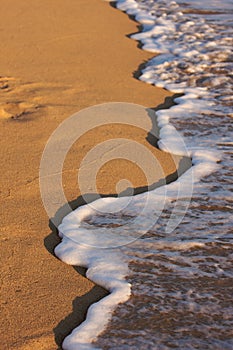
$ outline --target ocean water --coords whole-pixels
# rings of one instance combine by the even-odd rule
[[[141,25],[141,31],[131,38],[140,41],[142,48],[155,53],[155,57],[148,61],[139,79],[150,84],[163,87],[180,95],[175,100],[176,104],[169,109],[156,112],[160,131],[159,148],[178,154],[191,155],[193,166],[175,182],[152,191],[132,197],[129,202],[127,197],[98,199],[92,206],[81,207],[66,216],[59,228],[62,241],[55,249],[56,256],[67,263],[87,267],[87,277],[111,291],[108,296],[90,307],[86,321],[73,331],[64,341],[63,348],[69,350],[94,349],[229,349],[233,349],[233,278],[232,264],[233,258],[232,240],[233,236],[232,215],[233,211],[232,180],[233,162],[232,91],[233,51],[233,0],[227,0],[206,2],[195,0],[180,1],[148,0],[121,0],[116,2],[117,8],[134,16]],[[185,140],[185,148],[178,134]]]

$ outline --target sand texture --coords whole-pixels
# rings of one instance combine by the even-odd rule
[[[49,219],[42,205],[39,188],[39,166],[42,153],[48,138],[61,122],[72,114],[86,107],[105,102],[116,101],[137,103],[151,108],[171,103],[171,93],[145,84],[136,79],[140,70],[140,65],[151,57],[150,53],[143,52],[127,35],[137,31],[137,24],[108,3],[100,0],[51,0],[47,1],[37,0],[1,0],[0,36],[1,40],[0,70],[0,96],[1,204],[1,349],[36,349],[50,350],[59,349],[63,338],[84,319],[89,304],[106,295],[106,291],[85,278],[84,269],[67,266],[54,257],[53,250],[59,241],[55,230],[49,227]],[[165,176],[171,175],[170,180],[176,177],[176,166],[180,161],[179,156],[174,159],[167,154],[160,151],[146,140],[147,134],[143,131],[120,126],[114,127],[110,125],[104,130],[100,128],[83,136],[75,145],[67,157],[64,167],[64,181],[67,198],[77,205],[83,203],[77,184],[77,168],[87,151],[104,140],[122,135],[135,139],[148,147],[158,158],[163,168]],[[128,177],[137,189],[146,186],[146,180],[142,172],[124,161],[106,164],[97,180],[99,194],[112,194],[116,192],[115,184],[121,176]],[[155,174],[154,183],[161,179]]]

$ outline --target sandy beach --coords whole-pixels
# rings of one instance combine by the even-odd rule
[[[51,0],[47,2],[36,0],[32,4],[25,0],[1,0],[1,9],[0,33],[2,52],[0,56],[0,106],[1,192],[1,267],[2,271],[1,300],[1,349],[36,349],[50,350],[61,349],[61,342],[72,329],[83,321],[89,305],[104,296],[107,292],[85,279],[85,269],[66,265],[54,257],[53,250],[59,241],[56,231],[49,226],[49,220],[41,200],[39,185],[39,166],[43,150],[49,137],[62,121],[83,108],[106,102],[130,102],[153,108],[163,104],[167,106],[172,103],[171,93],[146,84],[137,80],[141,65],[153,56],[141,50],[135,41],[127,37],[138,30],[137,23],[116,9],[107,2],[99,0],[71,0],[67,3],[61,0]],[[64,182],[67,199],[79,205],[83,203],[77,183],[77,168],[87,151],[104,140],[113,138],[123,134],[126,138],[132,138],[150,149],[159,161],[166,176],[172,175],[169,180],[176,179],[176,166],[180,161],[179,157],[172,158],[169,154],[162,152],[148,142],[144,131],[132,128],[107,126],[104,131],[100,128],[83,136],[68,157],[64,167]],[[107,164],[97,180],[99,194],[115,194],[115,185],[122,174],[130,180],[136,188],[148,185],[142,171],[122,160]],[[154,182],[159,181],[159,177],[155,174]],[[187,160],[185,167],[191,165]]]

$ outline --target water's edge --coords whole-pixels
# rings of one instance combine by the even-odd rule
[[[59,234],[62,241],[55,249],[56,256],[66,263],[72,265],[81,266],[87,268],[86,277],[109,291],[111,293],[98,302],[89,307],[86,319],[79,327],[75,328],[71,334],[65,339],[62,346],[64,350],[72,350],[93,348],[92,344],[105,329],[111,318],[112,313],[119,303],[124,303],[130,296],[131,285],[125,279],[128,273],[128,267],[127,262],[122,261],[122,255],[118,249],[95,249],[87,247],[79,247],[69,236],[69,225],[75,223],[77,228],[81,227],[83,219],[90,213],[85,206],[79,208],[64,218],[62,224],[59,228]],[[169,118],[166,110],[161,110],[156,113],[159,129],[160,127],[160,137],[158,145],[161,150],[175,154],[189,156],[192,160],[193,167],[175,181],[175,186],[181,184],[185,185],[190,184],[190,178],[192,183],[198,182],[200,178],[209,174],[215,170],[219,159],[218,155],[199,149],[188,149],[174,127],[169,122]],[[190,97],[194,100],[198,97],[191,90],[182,97],[175,100],[178,105],[171,108],[185,108],[187,102],[187,98]],[[128,11],[127,4],[129,2],[132,10],[133,1],[122,1],[118,1],[120,9],[134,16],[133,11]],[[173,197],[174,184],[166,185],[168,192],[168,197]],[[111,198],[109,198],[109,202],[105,201],[103,205],[111,205]],[[79,249],[79,254],[76,254],[76,249]],[[102,205],[102,199],[98,202]],[[109,267],[109,261],[113,262]],[[156,195],[159,195],[157,190]]]

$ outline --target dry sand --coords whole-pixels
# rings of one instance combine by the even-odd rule
[[[1,40],[0,70],[0,125],[1,173],[1,277],[1,349],[43,349],[50,350],[59,349],[62,339],[77,325],[84,319],[88,305],[105,295],[106,291],[95,285],[84,277],[84,269],[67,266],[54,257],[53,250],[59,241],[55,232],[51,232],[49,221],[40,198],[38,173],[41,156],[47,140],[52,132],[61,122],[72,114],[86,107],[105,102],[116,101],[137,103],[149,107],[155,107],[169,100],[170,93],[143,83],[135,79],[140,65],[152,56],[139,49],[136,42],[126,36],[137,31],[137,24],[106,2],[99,0],[45,0],[1,0],[0,36]],[[133,138],[149,147],[160,161],[166,175],[173,174],[175,170],[175,164],[171,157],[152,146],[146,140],[146,133],[138,130],[110,126],[104,131],[99,129],[82,137],[74,152],[70,153],[65,164],[67,171],[64,180],[68,200],[81,204],[82,200],[76,182],[76,167],[89,148],[106,138],[113,138],[120,134],[126,137]],[[123,173],[124,178],[128,176],[136,188],[146,186],[145,179],[141,171],[123,161],[106,165],[97,181],[99,193],[107,194],[115,192],[115,184]]]

